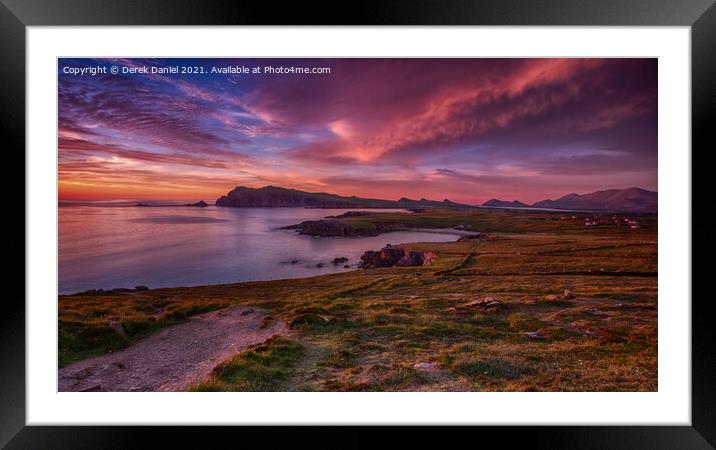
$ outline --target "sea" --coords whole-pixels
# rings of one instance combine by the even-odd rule
[[[132,288],[139,285],[154,288],[220,284],[246,281],[300,278],[345,271],[356,270],[361,255],[367,250],[377,250],[388,244],[456,241],[460,236],[450,233],[411,231],[397,231],[369,237],[315,237],[300,235],[294,230],[282,230],[284,226],[344,213],[347,209],[197,207],[187,206],[136,206],[136,202],[93,203],[65,202],[60,204],[58,220],[58,294],[68,294],[94,289]],[[348,262],[335,265],[330,262],[337,257],[348,257]],[[390,211],[411,214],[406,210],[383,210]]]

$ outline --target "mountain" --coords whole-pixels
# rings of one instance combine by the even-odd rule
[[[399,208],[403,209],[432,207],[437,208],[468,208],[472,206],[453,202],[447,199],[440,201],[424,199],[416,200],[403,197],[397,201],[389,200],[342,196],[328,193],[315,193],[273,186],[254,188],[239,186],[216,200],[216,206],[239,207],[298,207],[321,208]],[[582,195],[572,193],[554,200],[545,200],[530,205],[536,208],[549,208],[553,209],[648,213],[657,212],[657,193],[638,188],[604,190]],[[516,208],[530,207],[531,206],[515,200],[511,202],[493,199],[486,202],[481,206]]]
[[[492,199],[485,202],[481,206],[495,207],[510,208],[520,208],[529,207],[529,205],[519,201],[515,200],[511,202],[497,199]]]
[[[574,210],[590,210],[599,211],[622,212],[655,213],[658,211],[658,193],[639,188],[633,187],[626,189],[613,189],[598,191],[592,193],[581,195],[574,193],[569,194],[554,200],[544,200],[533,204],[532,207],[543,208],[561,209]]]
[[[395,207],[396,202],[392,201],[375,199],[363,199],[356,197],[346,197],[325,193],[312,193],[273,186],[266,186],[258,189],[239,186],[215,201],[217,206],[243,207],[321,207],[325,208],[332,207],[340,208],[361,207],[373,207],[378,208]]]
[[[251,188],[240,186],[216,200],[216,206],[241,207],[301,207],[324,208],[398,208],[421,207],[469,207],[446,199],[442,202],[424,199],[414,200],[402,198],[398,201],[364,198],[353,196],[349,197],[326,193],[314,193],[272,186],[267,186],[260,188]]]

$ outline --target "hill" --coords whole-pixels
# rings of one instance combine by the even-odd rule
[[[215,201],[217,206],[236,207],[297,207],[320,208],[399,208],[403,209],[418,208],[468,208],[472,206],[447,200],[439,201],[422,198],[418,200],[403,197],[396,201],[392,200],[365,198],[354,196],[343,196],[322,192],[310,192],[273,186],[254,188],[239,186]],[[503,208],[542,208],[576,210],[645,213],[656,213],[658,209],[658,193],[634,187],[626,189],[613,189],[598,191],[583,195],[571,193],[554,200],[550,199],[537,202],[531,205],[515,200],[507,201],[492,198],[481,206]]]
[[[511,202],[497,199],[492,199],[485,202],[480,206],[496,207],[509,208],[518,208],[529,207],[529,205],[519,201],[515,200]]]
[[[574,210],[590,210],[599,211],[622,212],[655,213],[658,211],[658,192],[649,191],[639,188],[633,187],[626,189],[611,189],[598,191],[583,195],[572,193],[561,197],[556,200],[544,200],[533,204],[532,207]]]
[[[273,186],[267,186],[260,188],[251,188],[240,186],[216,200],[216,206],[241,207],[299,207],[322,208],[400,208],[423,207],[468,207],[468,205],[462,205],[446,199],[442,201],[434,201],[425,199],[415,200],[403,198],[397,201],[380,199],[362,198],[355,196],[350,197],[327,193],[315,193]]]

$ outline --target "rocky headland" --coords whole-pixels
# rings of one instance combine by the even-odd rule
[[[392,200],[365,198],[354,196],[343,196],[321,192],[317,193],[285,188],[274,186],[265,186],[261,188],[252,188],[239,186],[217,199],[215,205],[229,207],[295,207],[318,208],[398,208],[429,207],[452,208],[465,208],[470,206],[453,202],[449,200],[437,201],[425,199],[415,200],[403,198],[397,201]]]
[[[313,236],[324,237],[347,236],[376,236],[384,232],[408,230],[413,228],[410,224],[395,222],[373,222],[372,227],[358,228],[339,220],[331,219],[322,219],[320,220],[314,220],[304,221],[298,224],[283,227],[283,229],[289,229],[296,230],[299,234]]]
[[[394,267],[421,266],[430,264],[435,257],[435,253],[427,251],[426,252],[410,250],[400,246],[393,246],[389,244],[387,246],[378,251],[366,251],[361,257],[360,268],[387,267]]]

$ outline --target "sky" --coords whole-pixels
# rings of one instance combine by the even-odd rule
[[[657,190],[657,59],[376,59],[60,59],[58,66],[58,185],[60,200],[214,200],[236,186],[260,187],[271,185],[310,191],[386,199],[423,198],[478,204],[492,198],[533,202],[567,194],[633,186]],[[205,73],[165,73],[172,68],[197,67]],[[228,67],[239,73],[224,73]]]

